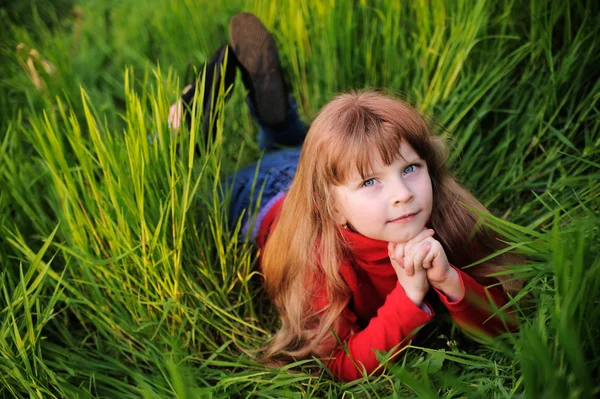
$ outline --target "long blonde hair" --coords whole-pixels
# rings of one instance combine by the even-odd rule
[[[339,273],[340,260],[347,256],[350,250],[334,220],[333,186],[343,184],[351,172],[357,168],[362,175],[371,168],[373,149],[377,150],[383,161],[389,165],[398,157],[402,140],[408,143],[427,164],[433,188],[433,208],[430,222],[446,252],[451,264],[461,267],[480,259],[503,247],[496,234],[480,226],[478,215],[464,207],[461,203],[486,213],[485,207],[457,182],[446,167],[447,149],[441,138],[432,134],[430,127],[422,115],[406,103],[378,92],[364,91],[339,95],[321,109],[309,129],[301,154],[297,171],[273,231],[271,231],[262,255],[262,265],[267,293],[279,313],[282,325],[265,351],[265,361],[275,363],[281,360],[327,354],[336,343],[330,329],[336,330],[336,322],[350,299],[350,290]],[[503,270],[500,265],[517,261],[505,254],[494,259],[494,264],[488,262],[465,271],[482,283],[495,282],[486,275]],[[317,287],[324,287],[327,294],[327,306],[316,313],[311,304]],[[505,277],[498,277],[505,291],[514,291],[520,284]]]

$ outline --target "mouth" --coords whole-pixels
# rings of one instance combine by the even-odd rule
[[[410,221],[420,212],[418,211],[416,212],[415,212],[403,215],[395,219],[389,221],[389,223],[401,223]]]

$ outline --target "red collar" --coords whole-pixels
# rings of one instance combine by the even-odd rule
[[[352,251],[357,258],[369,262],[373,262],[380,261],[388,257],[388,243],[384,241],[372,239],[353,231],[349,229],[340,229],[343,235],[350,245]]]
[[[349,229],[340,228],[340,230],[350,245],[351,248],[356,257],[368,262],[375,262],[384,260],[389,258],[388,251],[388,242],[369,238],[357,232],[355,232]],[[428,220],[425,226],[430,227],[431,220]]]

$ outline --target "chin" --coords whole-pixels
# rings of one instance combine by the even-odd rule
[[[386,240],[390,242],[402,243],[406,242],[414,238],[423,230],[424,226],[416,227],[411,226],[401,233],[397,234],[390,235],[391,240]]]

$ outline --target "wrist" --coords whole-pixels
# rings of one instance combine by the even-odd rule
[[[426,293],[427,292],[417,291],[407,290],[407,289],[403,287],[405,294],[408,298],[410,300],[418,307],[420,307],[423,303]]]
[[[452,302],[458,301],[464,297],[464,292],[465,290],[458,272],[454,267],[450,267],[447,276],[443,281],[439,282],[430,282],[431,286],[441,292]]]

